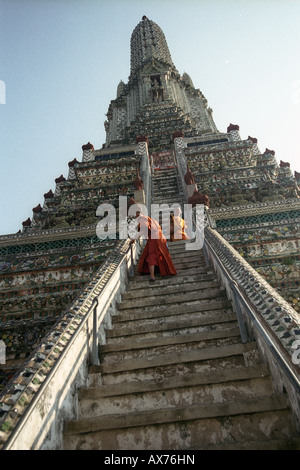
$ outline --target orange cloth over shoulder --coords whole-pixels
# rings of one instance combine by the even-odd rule
[[[187,236],[186,231],[187,227],[185,222],[181,217],[177,216],[171,216],[170,220],[171,220],[170,234],[170,238],[171,242],[173,242],[177,240],[185,240],[189,239],[188,234]]]
[[[141,231],[143,226],[145,230],[148,230],[148,237],[146,245],[139,261],[137,271],[141,274],[149,274],[149,265],[154,265],[158,266],[161,276],[176,275],[176,270],[172,261],[167,245],[167,241],[162,232],[161,228],[157,222],[150,218],[140,214],[139,219],[140,229]]]

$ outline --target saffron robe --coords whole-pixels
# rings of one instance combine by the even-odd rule
[[[177,240],[185,240],[189,239],[188,235],[186,233],[187,226],[186,226],[185,222],[181,217],[177,216],[172,216],[171,218],[170,237],[171,242],[173,242]]]
[[[167,245],[167,241],[162,232],[161,228],[157,222],[151,218],[140,215],[139,217],[140,227],[140,231],[143,228],[148,231],[148,235],[147,242],[138,264],[137,271],[141,274],[148,274],[150,264],[158,267],[161,276],[168,276],[176,274],[176,270],[172,261]]]

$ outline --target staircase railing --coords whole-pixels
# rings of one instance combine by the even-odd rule
[[[97,363],[98,349],[98,341],[105,343],[105,328],[110,326],[112,316],[116,311],[116,305],[124,291],[140,250],[139,242],[129,246],[129,241],[118,240],[115,248],[86,287],[44,339],[33,355],[29,357],[23,367],[13,378],[0,395],[0,448],[5,450],[54,449],[62,448],[62,433],[64,420],[76,417],[76,389],[87,385],[88,377],[88,367],[91,362]]]
[[[270,285],[217,231],[205,226],[204,246],[203,246],[206,262],[213,266],[225,289],[229,298],[231,299],[236,312],[243,342],[255,339],[261,355],[266,361],[270,368],[275,388],[280,392],[287,391],[298,427],[300,427],[300,315]]]
[[[262,357],[264,357],[270,368],[275,388],[280,392],[285,391],[289,394],[289,400],[293,410],[297,426],[300,431],[300,316],[258,272],[215,230],[216,226],[207,209],[205,215],[205,228],[197,226],[194,213],[194,227],[202,234],[204,255],[207,263],[212,265],[226,290],[228,296],[232,301],[237,317],[243,342],[255,339]],[[184,189],[185,187],[184,176],[188,167],[184,153],[185,143],[183,137],[176,137],[174,143],[179,175]],[[184,191],[185,200],[187,203],[187,192]]]

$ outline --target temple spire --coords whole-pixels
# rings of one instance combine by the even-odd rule
[[[136,27],[133,31],[131,38],[131,76],[133,76],[144,62],[149,59],[149,54],[154,57],[174,67],[171,56],[165,36],[160,27],[154,22],[150,20],[144,15],[141,22]]]

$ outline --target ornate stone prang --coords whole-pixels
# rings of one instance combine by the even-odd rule
[[[79,163],[75,157],[74,160],[69,162],[68,164],[69,168],[68,180],[72,180],[76,179],[76,175],[74,165],[75,167],[75,164]]]
[[[44,198],[47,198],[45,199],[49,198],[53,198],[54,196],[54,194],[50,188],[49,192],[44,194]]]
[[[232,141],[235,142],[241,141],[241,138],[239,132],[239,125],[236,125],[231,123],[227,128],[227,133],[230,134]]]
[[[175,131],[172,136],[172,137],[173,142],[176,138],[184,138],[184,134],[183,132],[178,130],[179,131]]]
[[[280,165],[279,163],[280,168],[290,168],[290,163],[288,162],[283,162],[281,159],[280,161]]]
[[[38,216],[39,216],[39,215],[42,211],[43,209],[41,205],[39,203],[37,206],[32,209],[33,214],[34,218]]]
[[[82,146],[83,155],[82,157],[82,161],[85,162],[93,161],[94,159],[93,153],[94,149],[94,147],[89,141],[88,143]]]
[[[29,217],[26,221],[22,222],[22,224],[24,228],[26,227],[30,227],[31,225],[31,220]]]
[[[149,141],[147,136],[141,135],[142,136],[138,136],[136,139],[137,144],[138,143],[142,142],[146,142],[147,144],[148,145],[149,145]]]
[[[275,152],[276,151],[272,150],[266,148],[264,154],[264,155],[269,154],[273,155],[274,156],[275,156]]]
[[[231,132],[232,131],[239,131],[239,125],[235,125],[231,123],[230,124],[227,128],[227,133]]]
[[[39,205],[32,209],[32,211],[36,214],[37,214],[41,212],[42,212],[42,208],[40,204],[37,204]]]
[[[59,175],[61,176],[55,179],[55,183],[60,183],[66,181],[66,180],[63,175]]]
[[[82,149],[83,151],[90,150],[94,150],[94,147],[90,142],[86,143],[88,144],[82,145]]]
[[[69,168],[73,167],[76,163],[79,163],[75,157],[73,160],[68,163]]]

